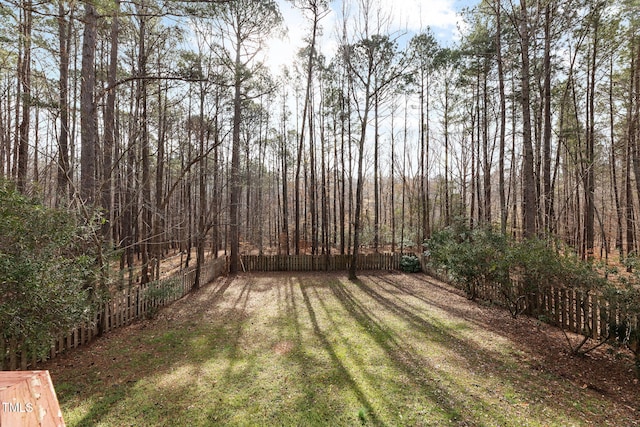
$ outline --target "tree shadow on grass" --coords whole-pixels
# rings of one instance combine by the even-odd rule
[[[77,425],[92,425],[118,420],[118,424],[155,425],[169,425],[183,425],[189,419],[195,425],[263,424],[282,425],[351,425],[359,423],[353,405],[361,406],[372,425],[395,425],[399,423],[395,410],[406,401],[403,410],[413,411],[425,402],[437,408],[424,423],[447,422],[464,425],[501,425],[514,425],[513,412],[501,414],[502,404],[480,402],[482,413],[472,406],[476,391],[457,378],[456,372],[442,367],[425,353],[428,344],[452,354],[456,365],[474,375],[496,377],[489,385],[503,384],[515,393],[517,401],[539,390],[517,378],[527,367],[515,367],[509,356],[484,347],[430,313],[430,307],[447,310],[445,302],[431,301],[428,292],[421,292],[420,282],[404,283],[402,275],[371,274],[354,283],[343,281],[337,274],[322,276],[301,274],[293,276],[281,275],[247,276],[228,278],[204,287],[192,300],[181,301],[160,314],[173,321],[147,323],[149,328],[135,328],[111,335],[110,343],[77,351],[95,354],[95,366],[80,364],[66,375],[59,394],[61,402],[87,406],[79,411]],[[370,363],[393,365],[384,378],[376,377],[376,367]],[[459,308],[448,312],[456,321],[469,320]],[[117,384],[101,383],[105,374],[117,376]],[[191,310],[191,317],[172,319],[173,314]],[[363,347],[351,348],[359,334],[363,334]],[[566,414],[567,408],[545,401],[556,411]],[[397,390],[399,394],[377,392],[382,386]],[[477,399],[490,399],[486,390]],[[196,401],[196,406],[190,409],[189,397]],[[130,412],[121,418],[116,416],[118,411]],[[268,375],[288,377],[283,379],[270,379]],[[210,402],[200,399],[205,392]]]
[[[210,320],[212,309],[222,302],[235,279],[227,277],[216,280],[171,306],[165,307],[153,322],[147,321],[139,322],[108,334],[87,346],[49,362],[50,365],[66,364],[65,359],[83,360],[80,353],[85,353],[92,361],[87,367],[77,366],[78,374],[57,384],[59,400],[63,406],[82,395],[82,400],[78,403],[92,402],[87,412],[73,424],[80,426],[96,425],[119,409],[119,405],[134,394],[136,385],[150,376],[165,374],[182,365],[189,364],[198,365],[215,355],[223,354],[232,361],[238,357],[239,342],[243,325],[247,321],[246,306],[250,298],[250,283],[246,283],[231,306],[222,311],[206,331],[203,345],[194,345],[203,341],[202,330],[199,324],[204,319]],[[109,353],[109,346],[118,347],[124,342],[131,343],[126,352]],[[229,369],[224,380],[233,381],[243,374],[233,375]],[[153,393],[148,398],[153,403]],[[154,425],[152,421],[141,424]],[[56,368],[48,368],[57,373]],[[132,370],[131,366],[140,368]],[[248,366],[243,371],[252,367]]]
[[[356,396],[363,408],[365,408],[373,423],[379,425],[385,425],[377,416],[373,409],[372,405],[368,398],[351,376],[334,349],[319,325],[315,310],[310,300],[307,285],[300,283],[300,288],[307,313],[309,316],[313,329],[315,335],[319,340],[327,353],[330,357],[334,368],[338,371],[339,378],[346,382],[348,386]]]
[[[445,339],[438,342],[452,350],[451,351],[467,360],[467,369],[474,371],[481,369],[483,374],[497,378],[500,382],[515,391],[515,399],[523,402],[536,401],[546,407],[553,407],[555,412],[569,419],[578,415],[582,419],[589,419],[581,411],[572,409],[575,404],[588,407],[593,396],[582,392],[572,394],[571,402],[557,400],[549,396],[549,384],[537,376],[527,364],[521,365],[520,360],[509,351],[505,353],[481,346],[474,340],[460,337],[452,327],[428,316],[416,313],[417,308],[407,302],[396,292],[383,294],[379,291],[386,290],[380,281],[417,298],[428,306],[436,307],[452,317],[474,324],[480,329],[495,330],[474,316],[475,310],[467,311],[417,294],[399,280],[395,282],[391,276],[374,274],[369,278],[355,282],[357,288],[382,307],[395,315],[404,319],[413,329],[422,332],[427,339],[435,332]],[[407,350],[406,344],[392,340],[392,333],[382,333],[376,338],[398,364],[408,371],[412,371],[415,366],[424,366],[425,360]],[[335,294],[360,324],[370,326],[365,330],[372,330],[372,326],[387,329],[382,325],[375,325],[375,320],[346,285],[334,289]],[[564,388],[566,393],[575,386],[561,378],[551,378],[556,385]],[[441,370],[435,375],[447,378],[451,388],[456,384],[455,378]],[[458,385],[457,395],[471,392]],[[494,411],[490,416],[497,421],[503,416]],[[465,418],[470,415],[465,410]],[[449,288],[441,290],[450,292]],[[464,402],[457,402],[464,406]],[[402,275],[397,275],[400,280]]]
[[[460,421],[463,417],[460,411],[461,403],[444,387],[439,386],[438,371],[430,362],[419,355],[406,343],[399,341],[395,332],[380,321],[375,318],[373,313],[342,283],[332,287],[333,294],[352,317],[384,351],[397,367],[406,374],[407,378],[425,391],[427,396],[438,406],[450,421]],[[386,310],[405,319],[414,327],[424,332],[427,337],[437,336],[438,343],[442,340],[443,331],[418,316],[382,297],[365,284],[360,278],[351,282],[373,299]]]

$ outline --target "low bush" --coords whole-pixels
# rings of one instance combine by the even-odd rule
[[[470,299],[478,297],[478,289],[483,285],[490,291],[483,293],[484,297],[495,295],[498,300],[507,307],[513,316],[523,313],[551,321],[559,314],[552,311],[557,308],[544,306],[544,296],[550,288],[578,290],[584,295],[596,292],[605,302],[598,314],[608,325],[608,330],[594,334],[591,329],[591,322],[584,322],[583,340],[575,345],[565,333],[571,352],[575,354],[585,354],[606,343],[616,343],[631,350],[635,356],[637,374],[640,375],[640,283],[640,263],[636,257],[629,257],[624,261],[628,274],[620,274],[618,269],[605,267],[598,271],[592,263],[581,260],[568,248],[558,249],[556,242],[537,239],[528,239],[521,242],[515,242],[489,229],[470,230],[459,224],[434,233],[425,244],[426,263],[430,269],[464,290]],[[581,319],[595,315],[592,307],[580,303]],[[594,343],[588,338],[595,335],[599,336]]]
[[[490,229],[480,229],[470,230],[461,224],[435,233],[425,244],[428,265],[435,270],[446,275],[454,283],[463,288],[469,298],[473,300],[478,296],[478,287],[491,284],[509,283],[509,273],[506,254],[509,248],[509,241],[505,236]]]
[[[631,275],[622,275],[616,270],[610,278],[612,284],[606,287],[603,291],[603,295],[612,309],[609,313],[608,324],[609,322],[609,334],[616,344],[629,349],[633,354],[635,358],[635,372],[637,377],[640,378],[640,271],[638,268],[637,258],[633,257],[633,259],[627,260],[627,266],[631,271]]]
[[[400,261],[400,267],[402,271],[409,273],[416,273],[421,271],[421,267],[420,262],[417,256],[412,254],[410,255],[403,255]]]

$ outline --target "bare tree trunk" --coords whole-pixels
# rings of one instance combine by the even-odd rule
[[[22,106],[21,112],[22,114],[19,127],[17,173],[17,187],[19,191],[25,192],[26,188],[29,148],[29,137],[31,110],[31,44],[33,16],[32,10],[33,6],[31,0],[26,0],[22,2],[21,14],[23,15],[20,24],[20,52],[18,62],[18,77],[21,90],[20,95]]]
[[[427,170],[428,162],[427,158],[428,154],[427,129],[428,124],[425,117],[425,106],[426,90],[424,82],[424,70],[421,66],[420,73],[420,103],[419,107],[420,111],[420,126],[419,130],[420,138],[420,158],[419,162],[420,170],[420,188],[422,220],[422,238],[423,240],[427,238],[429,233],[428,229],[429,217],[429,212],[427,204],[428,194],[428,174]]]
[[[377,93],[374,97],[374,176],[374,249],[376,254],[379,250],[380,214],[379,216],[380,208],[379,161],[379,97]]]
[[[489,107],[488,94],[488,82],[489,65],[487,60],[485,59],[482,75],[483,81],[483,85],[482,90],[483,94],[482,105],[482,127],[483,173],[483,179],[484,201],[483,205],[484,215],[483,219],[486,225],[491,225],[492,221],[492,187],[491,183],[492,155],[489,149],[489,134],[488,111]]]
[[[194,284],[194,288],[197,289],[203,284],[201,279],[202,269],[204,262],[204,254],[206,235],[206,211],[207,207],[206,180],[206,171],[207,165],[205,151],[205,146],[208,124],[205,119],[204,104],[205,106],[205,90],[204,85],[202,82],[199,95],[200,97],[199,111],[200,109],[198,128],[199,163],[198,186],[198,223],[196,241],[196,266]]]
[[[328,179],[327,163],[325,157],[326,146],[325,135],[325,128],[323,119],[321,115],[320,121],[321,121],[320,127],[321,157],[321,196],[322,238],[322,254],[331,255],[331,247],[329,227],[330,227],[329,218]]]
[[[615,138],[615,120],[613,95],[614,89],[613,79],[614,71],[614,56],[612,55],[610,59],[609,86],[609,104],[610,160],[610,165],[612,185],[616,214],[616,234],[615,247],[619,252],[620,258],[623,258],[623,215],[618,185],[617,168],[616,143]]]
[[[632,65],[631,72],[628,111],[628,145],[629,147],[628,156],[632,158],[637,194],[640,194],[640,149],[638,146],[638,127],[640,119],[640,95],[638,92],[640,89],[640,43],[636,38],[632,45],[637,51],[632,60]],[[627,254],[636,253],[635,233],[634,205],[630,183],[631,179],[629,170],[631,166],[629,163],[627,173],[627,241]]]
[[[84,28],[82,51],[81,104],[81,173],[80,194],[83,201],[90,204],[95,202],[95,179],[97,135],[96,112],[94,93],[96,83],[95,76],[95,58],[97,31],[97,13],[95,7],[90,3],[85,3]]]
[[[239,206],[241,190],[240,177],[240,130],[242,106],[241,79],[240,71],[241,59],[241,40],[237,38],[235,48],[236,56],[235,60],[236,68],[234,86],[233,119],[232,142],[232,154],[230,184],[230,203],[229,201],[230,217],[229,238],[231,251],[229,269],[231,274],[238,273],[239,251]]]
[[[290,254],[289,233],[289,214],[288,191],[288,154],[287,145],[288,139],[286,121],[286,105],[283,101],[282,127],[281,136],[281,143],[280,156],[282,172],[282,237],[285,241],[284,254],[289,255]]]
[[[317,195],[316,161],[316,154],[315,139],[313,117],[313,97],[312,93],[308,101],[309,105],[307,113],[309,132],[309,155],[310,159],[309,166],[309,185],[307,188],[310,194],[309,201],[311,225],[311,234],[312,254],[317,254],[318,248],[318,218]]]
[[[106,221],[103,227],[103,234],[106,239],[110,238],[110,232],[112,225],[113,214],[112,195],[112,184],[113,152],[116,141],[115,135],[116,129],[115,107],[116,93],[115,89],[118,64],[118,47],[119,19],[118,15],[120,4],[119,0],[117,0],[114,5],[116,8],[116,12],[112,18],[110,33],[110,53],[107,86],[114,88],[107,93],[105,112],[104,115],[104,142],[102,162],[103,166],[102,195],[102,207],[105,212]]]
[[[499,113],[500,117],[499,156],[499,187],[500,209],[500,219],[501,233],[506,236],[508,208],[506,198],[505,179],[504,175],[505,171],[505,156],[506,128],[506,101],[504,75],[504,68],[502,52],[502,44],[501,40],[502,36],[501,29],[502,29],[501,22],[502,17],[501,10],[501,0],[495,0],[496,6],[495,5],[496,14],[496,33],[495,40],[497,56],[498,77],[499,87],[500,111]]]
[[[404,122],[403,133],[402,175],[401,173],[402,179],[401,216],[400,251],[401,255],[404,251],[405,219],[406,201],[407,184],[406,173],[406,159],[407,153],[408,131],[407,133],[408,125],[408,98],[405,94]]]
[[[522,206],[523,214],[524,238],[530,238],[536,236],[536,221],[537,209],[536,192],[534,170],[534,156],[532,142],[532,138],[530,104],[530,89],[529,78],[530,68],[529,45],[530,42],[527,4],[525,0],[521,0],[521,13],[520,38],[522,64],[521,73],[522,90],[521,99],[521,103],[523,111],[523,157],[524,157],[522,174],[523,178],[523,201]]]
[[[302,152],[304,148],[305,123],[310,102],[312,84],[313,70],[313,62],[315,55],[315,47],[319,20],[318,5],[312,2],[313,21],[311,42],[309,46],[309,55],[307,65],[307,77],[305,95],[302,117],[302,125],[299,139],[297,160],[294,184],[295,188],[295,232],[294,236],[295,242],[295,253],[300,254],[300,174],[302,158]]]
[[[444,86],[445,84],[444,117],[444,143],[445,147],[444,162],[444,185],[445,221],[445,226],[451,225],[451,215],[449,181],[449,124],[449,82],[445,81]]]
[[[397,107],[394,103],[392,107],[391,116],[391,124],[390,135],[391,139],[390,170],[390,209],[391,231],[391,252],[395,254],[396,248],[396,224],[395,201],[395,160],[396,162],[395,153],[395,114]]]
[[[356,200],[353,230],[353,245],[351,257],[351,261],[348,276],[349,280],[357,280],[356,272],[359,247],[359,243],[361,222],[361,215],[363,200],[364,172],[363,167],[364,149],[364,145],[366,138],[366,130],[367,126],[370,100],[370,96],[367,92],[361,124],[358,159],[358,171],[356,189]],[[368,86],[365,90],[369,91]]]
[[[552,17],[551,3],[548,3],[545,8],[545,23],[544,28],[545,34],[543,67],[544,69],[544,85],[543,92],[544,114],[543,149],[543,196],[544,206],[543,227],[546,232],[550,232],[552,219],[554,215],[553,198],[551,183],[551,138],[552,128],[551,105],[551,37],[550,28]]]
[[[60,119],[60,131],[58,148],[57,189],[58,196],[57,203],[59,203],[61,198],[67,198],[69,191],[69,184],[71,180],[70,174],[69,153],[69,88],[68,90],[69,69],[71,30],[71,18],[65,19],[64,1],[59,0],[58,20],[59,36],[60,61],[59,68],[59,97]]]
[[[596,64],[598,48],[598,37],[599,15],[594,18],[594,28],[593,43],[590,61],[590,69],[588,73],[589,79],[587,94],[588,103],[587,110],[586,162],[587,166],[585,181],[585,211],[584,215],[585,255],[588,260],[593,257],[595,230],[595,171],[595,102]]]
[[[147,91],[148,81],[144,78],[147,74],[147,66],[148,52],[146,47],[147,29],[147,8],[144,1],[138,5],[139,21],[138,74],[141,78],[137,83],[137,89],[136,98],[138,112],[140,137],[141,171],[142,200],[141,213],[141,226],[139,242],[140,246],[142,262],[141,275],[141,282],[144,284],[150,282],[150,243],[152,226],[151,195],[150,159],[149,138],[148,109],[148,95]]]

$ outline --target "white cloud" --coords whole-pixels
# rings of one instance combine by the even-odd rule
[[[277,0],[280,8],[287,31],[286,35],[281,38],[272,38],[267,44],[268,50],[266,62],[269,67],[278,73],[283,66],[291,66],[295,60],[296,56],[300,50],[308,45],[308,41],[311,35],[311,26],[310,17],[306,17],[300,9],[293,7],[291,3],[285,0]],[[320,22],[320,30],[318,35],[317,50],[326,56],[332,56],[336,49],[337,43],[333,30],[338,19],[333,9],[330,9]],[[333,4],[339,3],[335,0]]]
[[[442,42],[446,44],[459,38],[458,29],[461,20],[458,11],[461,5],[468,5],[478,0],[378,0],[383,16],[389,16],[391,23],[391,30],[405,30],[412,34],[430,27],[434,33]],[[310,22],[299,9],[293,7],[289,1],[283,0],[277,0],[286,26],[288,30],[287,35],[281,39],[273,38],[267,43],[268,48],[266,63],[274,72],[279,73],[282,67],[292,65],[299,50],[306,46],[306,40],[310,34]],[[318,48],[325,56],[332,56],[337,46],[336,35],[336,28],[341,28],[341,12],[343,1],[348,1],[350,5],[350,14],[352,18],[357,14],[357,1],[351,0],[335,0],[330,2],[331,12],[320,22],[323,35],[319,41]]]
[[[458,17],[452,0],[397,0],[389,1],[381,0],[381,6],[383,11],[391,17],[394,27],[406,29],[410,31],[417,32],[429,26],[435,29],[441,29],[450,31],[456,28]]]
[[[286,34],[282,37],[275,37],[269,40],[267,44],[268,51],[265,62],[274,72],[278,73],[283,66],[292,66],[297,52],[306,45],[305,38],[309,32],[307,20],[299,9],[294,8],[290,3],[284,0],[278,0],[281,12],[283,16],[284,24],[287,30]]]

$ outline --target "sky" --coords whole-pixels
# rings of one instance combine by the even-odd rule
[[[458,28],[461,23],[460,12],[463,8],[476,4],[477,0],[379,0],[382,12],[391,18],[391,31],[405,32],[409,35],[417,33],[428,26],[443,45],[449,45],[459,39],[459,32]],[[282,69],[283,65],[291,64],[300,48],[305,46],[305,37],[309,37],[310,29],[310,24],[299,9],[294,8],[288,0],[277,0],[287,28],[287,34],[281,38],[273,38],[269,41],[266,62],[269,67],[274,70]],[[332,0],[330,4],[331,12],[320,22],[322,29],[322,35],[319,45],[320,53],[330,57],[334,53],[337,45],[336,33],[341,26],[341,13],[343,0]]]

